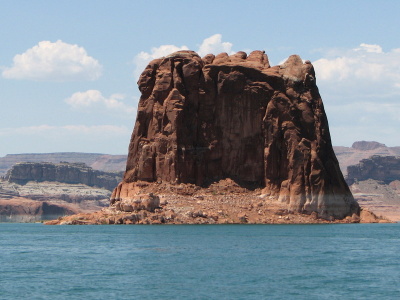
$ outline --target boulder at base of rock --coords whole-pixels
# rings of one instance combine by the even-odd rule
[[[111,207],[115,207],[118,211],[131,212],[135,211],[144,210],[154,212],[154,210],[160,206],[160,200],[158,196],[157,196],[151,193],[147,194],[137,195],[131,198],[120,199],[116,199],[112,202]]]

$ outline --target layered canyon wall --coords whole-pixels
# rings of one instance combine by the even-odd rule
[[[381,156],[375,155],[367,159],[362,159],[358,164],[349,166],[347,168],[348,173],[347,180],[350,185],[358,181],[362,181],[370,179],[377,180],[387,184],[400,179],[400,157],[390,156]]]
[[[117,185],[121,177],[119,173],[111,173],[94,170],[83,163],[60,163],[56,164],[52,163],[41,163],[25,162],[15,164],[6,174],[4,177],[6,181],[20,184],[24,184],[30,181],[45,182],[43,181],[57,182],[71,184],[84,184],[88,186],[95,186],[111,190]]]

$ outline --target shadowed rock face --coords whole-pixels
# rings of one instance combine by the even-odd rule
[[[230,56],[224,53],[215,56],[210,54],[201,59],[194,51],[180,51],[151,62],[143,72],[138,82],[141,93],[137,118],[131,139],[126,171],[123,181],[114,191],[112,199],[130,198],[131,183],[138,180],[205,185],[222,178],[231,178],[241,184],[264,188],[265,193],[287,204],[289,209],[309,213],[316,211],[323,217],[342,218],[359,210],[345,182],[332,148],[327,120],[315,80],[314,68],[309,61],[303,62],[299,56],[293,54],[283,65],[270,67],[267,57],[263,51],[254,51],[248,56],[243,51]]]
[[[112,190],[121,178],[118,173],[110,173],[94,170],[83,163],[66,163],[66,162],[57,164],[51,163],[39,163],[26,162],[15,164],[7,173],[5,177],[7,181],[20,184],[24,184],[30,181],[36,181],[40,182],[47,181],[53,182],[53,181],[72,184],[82,183],[91,186],[103,187],[109,190]]]
[[[32,222],[44,220],[49,220],[57,218],[63,216],[73,214],[78,212],[69,208],[65,206],[51,203],[24,199],[4,200],[0,199],[0,222]]]
[[[35,162],[39,163],[41,162],[58,163],[61,161],[73,163],[84,163],[93,169],[108,172],[120,172],[124,170],[126,166],[126,155],[115,155],[92,153],[66,152],[59,152],[57,153],[36,153],[14,154],[8,154],[4,157],[0,157],[0,176],[4,176],[11,167],[16,164],[22,162]]]
[[[390,156],[381,156],[375,155],[369,158],[361,160],[357,165],[348,166],[347,168],[348,172],[347,181],[350,185],[357,181],[361,181],[371,179],[378,180],[388,184],[393,181],[400,180],[400,157]]]

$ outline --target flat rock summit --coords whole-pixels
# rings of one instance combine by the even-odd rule
[[[297,55],[290,56],[284,64],[271,67],[265,51],[241,52],[231,55],[223,53],[216,56],[209,54],[202,58],[194,51],[178,51],[167,56],[151,61],[141,75],[138,83],[141,94],[136,121],[130,142],[126,171],[122,182],[114,189],[108,213],[117,212],[131,213],[143,210],[162,214],[171,209],[176,224],[180,214],[182,220],[189,216],[207,218],[213,212],[193,211],[197,206],[210,210],[219,206],[213,221],[223,214],[225,220],[229,219],[229,206],[246,207],[247,215],[232,217],[232,221],[248,219],[254,208],[260,216],[269,206],[278,205],[283,212],[312,215],[322,219],[342,219],[360,215],[360,207],[354,199],[344,179],[332,147],[327,118],[317,86],[314,68],[309,61],[304,61]],[[181,204],[172,208],[167,204],[186,197]],[[212,206],[202,203],[209,196],[215,200]],[[231,193],[238,195],[229,202]],[[142,195],[143,191],[158,193]],[[220,190],[214,188],[220,181]],[[241,196],[247,199],[237,203]],[[168,192],[179,196],[167,196]],[[223,198],[219,191],[225,191]],[[144,216],[135,218],[135,222]]]

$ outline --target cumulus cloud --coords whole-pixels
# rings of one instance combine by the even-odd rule
[[[390,145],[400,145],[400,140],[392,129],[400,127],[400,106],[399,102],[400,92],[400,49],[393,49],[386,52],[380,45],[363,43],[352,49],[332,49],[323,53],[321,58],[313,62],[315,68],[318,86],[322,96],[330,123],[333,143],[337,145],[348,145],[357,140],[375,140]]]
[[[135,65],[134,76],[138,79],[141,73],[147,65],[151,60],[165,56],[177,51],[182,50],[190,50],[187,46],[183,45],[179,47],[174,45],[162,45],[158,47],[153,47],[150,52],[143,51],[136,55],[133,61]],[[229,42],[222,42],[222,34],[215,34],[203,40],[198,49],[192,49],[195,51],[201,56],[204,56],[210,53],[217,54],[222,52],[226,52],[231,55],[233,52],[232,50],[233,44]]]
[[[92,111],[95,109],[103,109],[120,113],[124,113],[130,115],[134,114],[136,112],[136,108],[128,105],[121,101],[126,97],[121,94],[114,94],[109,97],[104,97],[100,91],[96,90],[88,90],[84,92],[76,92],[70,97],[64,101],[73,108],[80,110],[88,110]]]
[[[159,47],[153,47],[150,52],[151,53],[142,51],[137,55],[135,56],[134,61],[135,65],[136,65],[134,73],[135,78],[139,77],[141,73],[150,61],[154,59],[166,56],[174,52],[181,50],[189,50],[188,46],[183,45],[179,47],[174,45],[162,45]]]
[[[330,90],[334,89],[337,91],[345,92],[347,95],[354,94],[358,96],[373,97],[385,95],[387,96],[396,95],[400,95],[400,49],[394,49],[388,52],[384,52],[381,46],[373,44],[368,44],[362,43],[359,47],[349,50],[343,50],[340,54],[336,50],[334,56],[328,54],[328,57],[323,57],[313,62],[319,83],[323,85],[330,86]]]
[[[361,43],[359,48],[356,48],[353,50],[358,51],[364,51],[374,53],[383,53],[382,47],[378,45],[374,44],[369,44]]]
[[[232,54],[232,50],[233,44],[229,42],[222,42],[222,35],[220,34],[215,34],[210,37],[205,39],[204,39],[197,52],[200,56],[204,56],[211,53],[214,54],[218,54],[222,52],[227,52],[228,54]]]
[[[9,79],[24,79],[42,81],[63,81],[86,80],[97,80],[101,75],[102,71],[102,67],[98,61],[92,57],[88,55],[85,49],[76,45],[65,43],[60,40],[53,42],[47,41],[41,41],[35,46],[20,54],[16,55],[13,59],[13,64],[10,68],[6,68],[2,73],[3,77]]]

